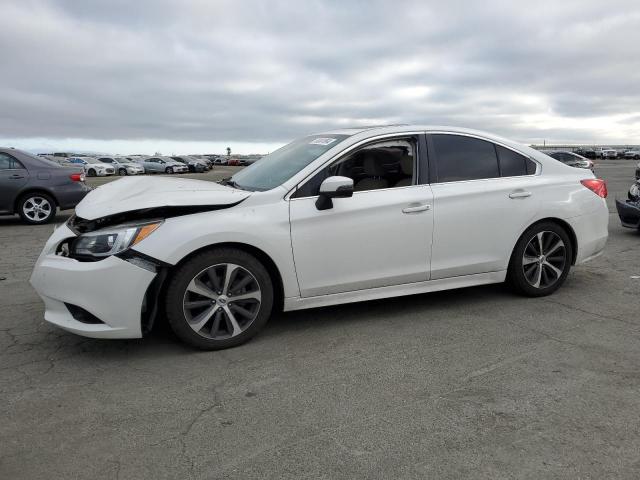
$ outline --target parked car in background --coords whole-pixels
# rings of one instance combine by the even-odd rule
[[[640,179],[636,174],[636,182],[630,187],[627,200],[616,199],[616,206],[622,226],[629,228],[638,229],[640,230]]]
[[[82,165],[86,174],[89,177],[115,175],[115,168],[102,162],[95,158],[91,157],[70,157],[66,160],[71,164]]]
[[[597,159],[596,150],[587,148],[580,148],[575,151],[575,153],[584,157],[588,159]]]
[[[208,169],[208,165],[203,161],[193,158],[189,156],[171,156],[172,159],[185,165],[188,167],[189,172],[202,173],[206,172]]]
[[[635,176],[636,180],[639,180],[640,178],[640,164],[639,162],[636,166],[635,172]]]
[[[624,157],[628,159],[640,159],[640,150],[627,150],[625,153]]]
[[[141,165],[125,157],[98,157],[98,160],[109,165],[113,167],[117,175],[123,176],[128,175],[139,175],[145,173],[144,167]]]
[[[553,151],[545,153],[553,158],[560,161],[565,164],[573,167],[582,168],[586,168],[592,170],[594,169],[594,162],[575,153],[566,151]]]
[[[466,129],[419,126],[392,126],[360,129],[345,129],[299,138],[219,184],[190,179],[131,177],[96,188],[76,209],[76,215],[52,233],[35,266],[30,282],[45,300],[45,320],[78,334],[102,338],[139,338],[149,331],[157,312],[162,310],[174,332],[185,342],[202,349],[228,348],[245,342],[263,328],[275,307],[287,311],[494,283],[508,282],[519,294],[535,297],[551,294],[565,282],[572,266],[588,261],[602,252],[608,237],[607,185],[589,170],[570,167],[528,147],[490,134]]]
[[[62,210],[74,208],[86,195],[90,190],[84,183],[85,175],[82,166],[64,167],[47,159],[14,149],[0,148],[0,213],[7,214],[18,214],[24,222],[31,224],[42,224],[51,221],[55,216],[58,207]]]
[[[168,174],[181,173],[187,173],[189,170],[188,166],[169,157],[163,156],[153,156],[140,161],[145,170],[146,173],[164,173]]]
[[[245,166],[247,165],[246,160],[242,159],[234,158],[232,158],[228,160],[227,165],[230,166]]]
[[[605,159],[616,159],[618,155],[618,154],[617,150],[613,149],[603,149],[602,152],[602,158]]]
[[[214,165],[220,165],[225,166],[223,165],[228,165],[228,161],[226,158],[220,157],[218,157],[213,160]]]
[[[213,167],[213,162],[211,158],[209,156],[205,155],[189,155],[189,157],[204,163],[207,167],[208,171],[209,170]]]

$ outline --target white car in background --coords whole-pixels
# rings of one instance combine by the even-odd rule
[[[618,155],[618,154],[617,150],[611,149],[603,149],[602,152],[602,158],[605,159],[616,159]]]
[[[140,175],[145,173],[144,167],[131,159],[124,157],[98,157],[98,160],[113,167],[116,174],[121,176],[130,175]]]
[[[175,333],[184,341],[201,349],[219,349],[237,345],[256,335],[276,309],[294,310],[494,283],[506,282],[521,294],[534,297],[550,294],[563,284],[571,268],[600,254],[608,237],[607,185],[589,170],[570,167],[528,147],[487,133],[458,128],[417,126],[396,126],[332,131],[297,139],[219,184],[189,179],[137,177],[121,179],[92,191],[76,208],[76,215],[53,233],[37,261],[30,281],[45,302],[45,320],[69,331],[97,338],[136,338],[148,332],[159,315],[165,316]]]
[[[83,166],[86,176],[90,177],[101,176],[108,176],[116,174],[113,166],[104,163],[93,157],[71,157],[66,159],[68,163]]]
[[[640,150],[630,150],[626,151],[624,156],[628,159],[640,159]]]

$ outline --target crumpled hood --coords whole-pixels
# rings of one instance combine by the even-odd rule
[[[207,181],[188,179],[137,177],[126,177],[93,189],[76,207],[76,215],[87,220],[91,220],[119,213],[158,207],[215,206],[222,206],[236,203],[250,196],[251,192],[236,189]]]

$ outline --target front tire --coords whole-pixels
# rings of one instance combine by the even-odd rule
[[[96,175],[96,171],[93,169],[89,169],[87,173],[87,176],[90,177],[95,177]]]
[[[23,221],[29,224],[36,225],[44,224],[50,222],[55,216],[57,207],[55,202],[51,196],[43,193],[36,192],[23,196],[18,203],[18,212]]]
[[[565,281],[570,269],[573,256],[571,240],[565,229],[553,222],[542,222],[532,226],[523,233],[515,247],[509,264],[507,280],[511,287],[517,292],[524,295],[533,297],[546,296],[556,291]]]
[[[186,343],[203,350],[215,350],[233,347],[246,342],[260,331],[269,319],[273,307],[274,291],[270,276],[265,267],[253,256],[242,250],[230,248],[218,248],[198,254],[182,265],[169,282],[166,299],[166,310],[169,324],[178,337]]]
[[[173,174],[174,172],[173,168],[171,167],[167,167],[165,171],[165,173],[169,174]]]
[[[121,167],[118,171],[118,175],[121,176],[126,176],[128,174],[126,169],[122,168]]]

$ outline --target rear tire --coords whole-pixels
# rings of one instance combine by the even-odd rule
[[[45,193],[35,192],[24,195],[18,202],[18,213],[23,221],[29,224],[34,225],[46,224],[53,220],[56,214],[57,206],[53,198]]]
[[[571,241],[568,234],[564,228],[553,222],[542,222],[532,226],[523,233],[513,250],[508,269],[507,282],[517,293],[533,297],[546,296],[556,291],[564,282],[570,270],[573,254]]]
[[[274,291],[270,275],[264,266],[253,256],[242,250],[230,248],[216,248],[196,255],[181,266],[169,281],[166,298],[166,311],[169,325],[178,337],[187,344],[203,350],[215,350],[229,348],[242,344],[257,334],[268,321],[273,307]]]

